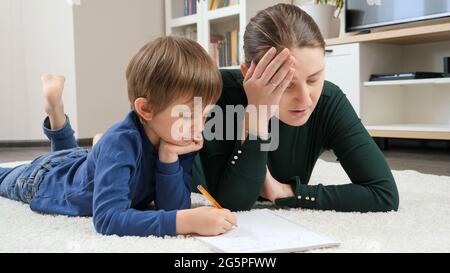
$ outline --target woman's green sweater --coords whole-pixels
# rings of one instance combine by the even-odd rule
[[[205,141],[204,147],[194,165],[194,182],[205,184],[210,192],[222,206],[235,211],[251,209],[260,195],[265,179],[267,165],[274,178],[283,183],[290,183],[296,196],[290,198],[278,199],[275,204],[281,206],[326,210],[370,212],[397,210],[399,205],[398,191],[390,169],[383,155],[363,125],[343,92],[335,85],[326,81],[318,104],[308,122],[300,127],[292,127],[280,121],[279,147],[275,151],[265,152],[260,150],[263,139],[247,140],[243,143],[239,140],[219,140]],[[331,186],[318,185],[312,186],[308,185],[316,161],[324,150],[333,150],[339,161],[351,180],[352,184]],[[243,78],[239,70],[221,70],[224,86],[223,92],[218,104],[225,111],[226,105],[248,105],[243,85]],[[226,129],[226,119],[222,127]],[[234,132],[238,132],[235,124]]]

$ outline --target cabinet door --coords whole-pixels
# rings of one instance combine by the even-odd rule
[[[326,48],[325,67],[325,79],[339,86],[346,95],[359,117],[360,115],[360,73],[359,50],[359,44],[349,44],[347,45],[342,45],[330,46]]]

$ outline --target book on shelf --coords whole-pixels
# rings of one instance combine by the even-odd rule
[[[235,31],[226,32],[225,35],[212,34],[211,37],[210,44],[209,48],[211,56],[218,67],[226,67],[235,66],[239,65],[239,30],[233,30]]]
[[[184,0],[184,16],[187,16],[192,15],[197,13],[197,0]]]
[[[239,5],[239,0],[210,0],[209,5],[209,10],[213,10],[216,9],[230,6]]]

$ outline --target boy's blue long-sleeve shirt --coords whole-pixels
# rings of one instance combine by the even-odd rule
[[[194,158],[194,154],[182,155],[176,163],[166,164],[159,161],[157,152],[150,142],[135,112],[131,111],[123,121],[109,129],[95,146],[90,153],[70,158],[49,169],[43,180],[37,193],[30,204],[32,210],[40,212],[73,216],[93,216],[94,224],[97,231],[106,235],[133,236],[154,236],[176,235],[176,214],[177,210],[190,208],[190,193],[191,167]],[[153,201],[154,205],[151,211],[150,206]]]

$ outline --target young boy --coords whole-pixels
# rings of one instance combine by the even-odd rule
[[[44,132],[51,141],[52,152],[38,158],[31,163],[10,169],[0,168],[0,196],[30,204],[31,209],[36,212],[74,216],[93,216],[95,229],[104,235],[135,236],[160,236],[182,234],[218,235],[230,230],[236,223],[236,218],[230,211],[206,207],[191,209],[189,184],[191,179],[191,167],[194,155],[203,145],[202,132],[208,108],[201,108],[204,114],[198,119],[194,119],[194,97],[201,97],[206,104],[214,104],[219,98],[222,86],[220,74],[203,48],[195,42],[184,38],[164,37],[147,44],[133,57],[127,69],[128,94],[133,109],[123,121],[110,128],[94,146],[92,151],[77,147],[69,119],[65,114],[62,99],[64,77],[47,75],[43,76],[43,89],[48,117],[44,122]],[[172,128],[176,123],[188,126],[195,135],[181,140],[172,134]],[[180,105],[189,110],[183,117],[173,117],[171,111]]]

